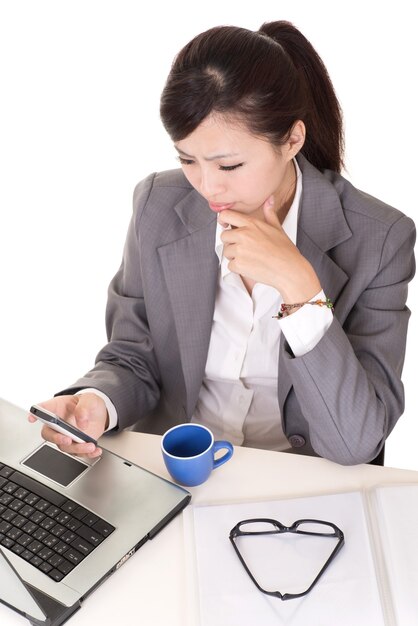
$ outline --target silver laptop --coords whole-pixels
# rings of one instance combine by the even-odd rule
[[[81,605],[84,598],[134,554],[139,547],[154,536],[189,503],[191,496],[189,492],[104,449],[101,458],[90,463],[63,453],[54,446],[43,441],[40,434],[41,424],[28,424],[26,411],[0,399],[0,601],[27,617],[32,623],[54,626],[64,623]]]

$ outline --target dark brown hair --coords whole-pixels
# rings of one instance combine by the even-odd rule
[[[343,127],[341,110],[327,71],[321,59],[304,35],[289,22],[278,21],[263,24],[258,32],[231,26],[216,27],[198,35],[185,46],[175,58],[161,97],[160,113],[163,125],[174,142],[184,139],[211,113],[218,113],[244,123],[247,129],[255,135],[265,137],[276,147],[285,143],[295,122],[302,119],[306,127],[306,141],[301,151],[312,164],[320,170],[329,169],[339,172],[343,166]]]

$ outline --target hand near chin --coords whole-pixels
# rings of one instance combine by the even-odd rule
[[[275,287],[281,294],[285,302],[294,302],[308,300],[321,290],[320,282],[313,268],[307,259],[303,256],[284,231],[274,207],[274,200],[271,195],[263,204],[263,212],[261,217],[256,217],[227,209],[222,211],[218,219],[222,225],[231,225],[232,228],[223,232],[221,238],[224,244],[224,256],[229,260],[228,267],[231,271],[251,280]]]

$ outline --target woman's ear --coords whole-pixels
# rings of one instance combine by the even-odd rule
[[[306,133],[306,128],[304,122],[301,120],[297,120],[294,124],[290,132],[287,142],[282,146],[281,145],[282,152],[286,157],[288,161],[294,158],[304,145]]]

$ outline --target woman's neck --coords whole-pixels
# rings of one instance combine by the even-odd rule
[[[296,190],[296,180],[297,182],[296,169],[292,159],[288,164],[285,176],[279,189],[274,196],[275,200],[275,209],[281,223],[282,225],[293,202]]]

